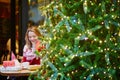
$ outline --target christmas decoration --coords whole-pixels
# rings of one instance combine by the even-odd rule
[[[119,79],[120,71],[120,10],[119,8],[120,4],[120,0],[55,0],[48,5],[42,7],[43,14],[44,14],[46,18],[44,24],[42,28],[46,29],[47,33],[47,34],[43,39],[44,43],[46,43],[46,49],[40,52],[39,53],[42,59],[41,61],[42,63],[40,68],[36,74],[38,75],[34,77],[33,75],[29,76],[29,80],[33,78],[35,79],[33,80],[117,80]]]

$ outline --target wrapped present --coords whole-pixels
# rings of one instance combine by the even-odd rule
[[[3,61],[3,66],[6,67],[14,67],[15,66],[15,62],[13,61]]]

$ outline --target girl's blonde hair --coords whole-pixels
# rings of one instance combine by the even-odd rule
[[[35,33],[38,37],[42,36],[40,32],[41,31],[39,31],[37,26],[32,26],[28,27],[28,28],[26,32],[25,37],[26,44],[30,50],[32,46],[32,44],[29,39],[28,34],[30,31]]]

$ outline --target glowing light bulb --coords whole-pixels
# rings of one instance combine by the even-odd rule
[[[74,71],[77,72],[78,72],[78,70]]]
[[[97,41],[97,39],[94,39],[94,41]]]
[[[93,74],[89,75],[92,77],[95,75]]]
[[[72,73],[73,74],[74,74],[73,70]]]
[[[99,51],[102,52],[103,52],[103,50]]]
[[[66,64],[63,65],[66,66]]]
[[[106,74],[106,72],[103,73]]]
[[[51,27],[54,25],[50,24],[50,28]]]
[[[60,4],[60,7],[62,7],[62,4]]]
[[[70,76],[69,72],[67,75],[68,76]]]
[[[92,69],[93,69],[93,67],[89,68]]]
[[[102,43],[101,39],[99,42],[100,43]]]
[[[100,23],[103,24],[104,24],[104,22]]]
[[[82,58],[84,56],[79,56]]]
[[[99,75],[99,73],[96,74]]]
[[[86,77],[83,78],[86,79]]]
[[[108,51],[111,49],[107,48]]]
[[[88,37],[85,37],[84,40],[88,40]]]
[[[84,65],[81,66],[84,67]]]
[[[101,49],[99,46],[98,49]]]

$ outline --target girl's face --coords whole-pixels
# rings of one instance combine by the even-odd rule
[[[37,41],[38,39],[38,37],[34,32],[30,31],[28,33],[28,37],[31,42],[33,43]]]

